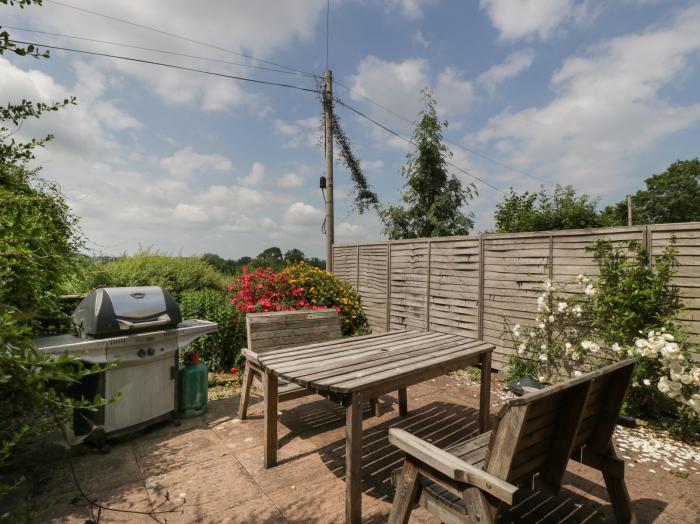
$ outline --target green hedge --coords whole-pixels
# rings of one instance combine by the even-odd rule
[[[131,256],[104,263],[98,265],[95,272],[89,280],[88,288],[116,286],[161,286],[170,292],[176,300],[180,300],[184,292],[191,290],[211,289],[224,291],[227,278],[197,257],[176,257],[148,251],[144,251]]]
[[[189,345],[187,349],[199,351],[202,358],[210,371],[227,371],[239,361],[241,348],[245,343],[245,333],[240,336],[238,332],[238,324],[231,323],[235,313],[235,309],[223,291],[204,289],[183,292],[180,303],[183,319],[195,318],[216,322],[220,325],[217,332],[200,338]],[[246,327],[243,322],[242,329]]]

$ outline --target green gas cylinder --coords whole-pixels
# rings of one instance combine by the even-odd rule
[[[201,415],[206,412],[207,406],[208,384],[208,374],[206,365],[200,359],[200,355],[196,352],[186,354],[183,360],[184,366],[179,368],[178,406],[180,413],[185,417],[191,417]]]

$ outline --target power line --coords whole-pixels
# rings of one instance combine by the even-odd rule
[[[213,44],[163,30],[117,17],[79,7],[61,2],[57,0],[43,0],[57,5],[67,8],[101,17],[129,25],[157,33],[214,49],[249,59],[254,60],[291,71],[308,75],[312,74],[307,72],[288,66],[264,59],[242,53],[218,46]]]
[[[104,57],[153,65],[220,77],[260,84],[270,85],[289,88],[307,92],[317,93],[317,89],[312,89],[290,84],[273,82],[220,73],[182,66],[149,60],[97,52],[76,49],[24,41],[11,39],[11,42],[24,45],[32,45],[41,48],[45,48],[77,53]]]
[[[445,141],[450,145],[461,149],[491,162],[516,173],[526,176],[544,183],[548,183],[548,181],[525,171],[515,168],[496,159],[490,156],[458,143]],[[415,120],[411,120],[403,115],[400,114],[383,105],[339,82],[335,80],[335,83],[350,93],[356,95],[375,106],[387,112],[412,125],[415,125]]]
[[[359,116],[366,119],[389,133],[414,146],[416,146],[415,142],[374,119],[355,108],[336,98],[335,102],[353,112]],[[485,180],[471,173],[450,161],[446,160],[446,163],[452,167],[492,189],[502,194],[507,195],[504,191]]]
[[[287,70],[249,64],[188,54],[135,45],[84,37],[24,28],[9,26],[2,26],[7,29],[58,37],[110,45],[171,55],[208,61],[249,68],[298,76],[303,76],[312,78],[316,78],[316,75],[304,73],[299,73]]]

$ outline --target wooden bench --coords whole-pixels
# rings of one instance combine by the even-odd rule
[[[258,360],[259,355],[268,351],[337,339],[342,336],[339,314],[333,309],[326,310],[304,310],[264,313],[253,313],[246,315],[246,326],[248,347],[241,350],[246,359],[238,416],[242,419],[246,417],[252,383],[255,378],[261,381],[262,369]],[[299,385],[280,380],[278,390],[278,402],[282,402],[313,394],[313,392]]]
[[[545,492],[555,494],[559,491],[569,459],[574,459],[602,472],[617,522],[637,523],[624,480],[624,462],[617,457],[612,441],[612,436],[634,367],[633,360],[618,363],[555,386],[508,401],[499,412],[497,424],[493,430],[450,448],[442,450],[400,429],[390,429],[389,441],[406,453],[405,464],[395,477],[396,492],[389,520],[391,524],[407,523],[416,500],[445,523],[461,522],[494,523],[505,505],[512,505],[516,494],[521,487],[534,485]]]

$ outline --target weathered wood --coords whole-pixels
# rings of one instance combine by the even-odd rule
[[[473,523],[495,524],[497,515],[497,508],[488,499],[485,493],[480,489],[473,487],[469,487],[463,493],[463,498],[467,514]]]
[[[480,399],[490,399],[491,371],[491,352],[481,354],[481,361]],[[490,418],[490,402],[486,403],[486,409],[484,409],[483,401],[479,414],[479,420],[480,432],[483,433],[489,430]]]
[[[403,451],[419,462],[427,465],[456,481],[478,487],[483,491],[509,504],[513,503],[513,496],[517,491],[516,487],[493,475],[462,460],[448,452],[437,447],[401,429],[391,428],[389,432],[389,442]]]
[[[278,413],[277,409],[278,401],[278,384],[277,377],[267,370],[263,376],[264,400],[264,426],[265,430],[264,437],[264,468],[271,468],[277,464],[277,423]]]
[[[399,412],[400,416],[408,416],[408,411],[407,392],[406,388],[399,388],[397,392],[398,396]]]
[[[353,393],[346,410],[346,522],[350,524],[361,523],[362,516],[361,485],[362,461],[362,392]]]
[[[419,493],[420,483],[418,467],[407,459],[402,469],[401,476],[396,486],[396,491],[389,518],[389,524],[404,524],[408,523],[413,506]]]
[[[246,417],[249,400],[253,379],[253,375],[254,373],[250,363],[247,363],[245,367],[240,397],[238,412],[238,417],[243,421]]]

